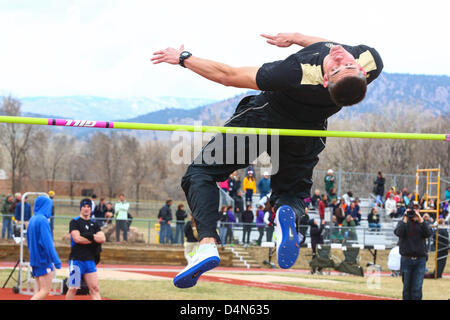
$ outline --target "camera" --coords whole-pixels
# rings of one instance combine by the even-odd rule
[[[416,214],[414,210],[412,209],[408,209],[406,212],[406,216],[409,218],[413,218]]]

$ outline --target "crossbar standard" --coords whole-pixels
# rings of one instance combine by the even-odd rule
[[[127,122],[98,121],[80,120],[56,119],[27,117],[5,116],[0,116],[0,123],[10,123],[34,125],[45,125],[71,127],[86,128],[120,129],[141,130],[170,131],[204,132],[213,133],[240,134],[250,135],[252,134],[290,136],[330,137],[351,138],[393,139],[427,140],[450,141],[450,134],[412,133],[378,132],[342,131],[311,130],[289,129],[265,128],[233,127],[207,126],[168,124],[137,123]]]

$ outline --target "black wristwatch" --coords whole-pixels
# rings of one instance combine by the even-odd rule
[[[184,64],[184,60],[185,60],[193,55],[191,53],[187,51],[182,51],[184,52],[181,52],[179,59],[179,63],[181,66],[186,68]]]

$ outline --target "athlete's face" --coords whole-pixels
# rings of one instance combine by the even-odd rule
[[[357,75],[361,72],[365,75],[366,73],[362,67],[358,64],[352,54],[347,51],[340,45],[336,45],[331,48],[328,56],[324,60],[324,88],[328,87],[329,82],[336,82],[345,77]]]
[[[86,218],[88,218],[90,216],[91,212],[91,207],[88,205],[84,205],[81,209],[81,215]]]

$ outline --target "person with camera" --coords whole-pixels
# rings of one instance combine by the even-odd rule
[[[403,300],[422,300],[422,288],[427,258],[426,244],[425,241],[432,233],[430,226],[420,215],[418,202],[414,201],[413,207],[408,209],[405,213],[402,220],[398,222],[397,226],[393,233],[399,237],[399,246],[401,258],[401,268],[403,287]]]

